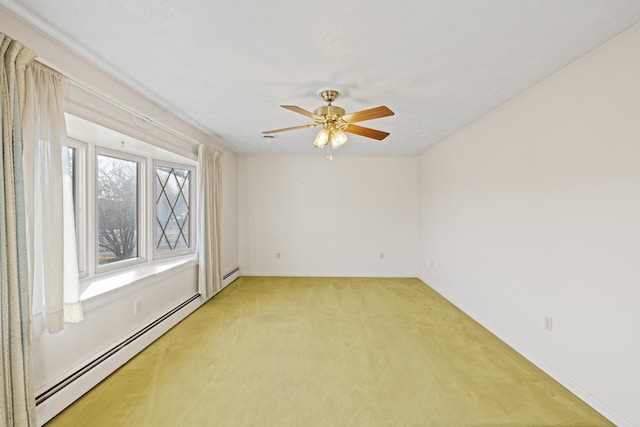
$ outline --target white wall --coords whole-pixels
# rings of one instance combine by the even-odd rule
[[[619,425],[640,426],[640,234],[640,53],[640,27],[636,27],[557,73],[426,152],[420,157],[420,258],[419,277],[547,371]],[[544,315],[553,316],[553,332],[545,332]]]
[[[416,276],[418,173],[417,157],[361,157],[336,155],[334,161],[327,161],[320,151],[316,156],[240,156],[240,260],[242,275],[361,276]]]
[[[227,273],[239,265],[238,204],[238,157],[235,153],[227,151],[222,158],[221,162],[222,172],[222,234],[221,238],[222,252],[222,270],[223,274]]]

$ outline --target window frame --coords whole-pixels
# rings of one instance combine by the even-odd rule
[[[76,231],[76,241],[78,260],[79,277],[82,278],[89,276],[88,259],[88,222],[89,217],[87,188],[88,188],[87,172],[88,160],[88,144],[72,137],[68,137],[65,146],[75,149],[75,158],[73,182],[73,195],[75,200],[74,211],[74,220]]]
[[[152,224],[150,224],[150,243],[153,249],[153,255],[154,259],[164,259],[192,254],[196,251],[195,245],[196,241],[197,205],[195,187],[197,184],[196,167],[185,164],[157,159],[153,159],[153,163],[151,173],[153,181],[152,192],[151,196],[152,202]],[[177,169],[188,170],[190,174],[188,201],[189,205],[189,230],[188,243],[189,247],[185,249],[166,251],[158,251],[156,239],[157,205],[158,180],[156,174],[156,167],[168,167]]]
[[[96,274],[118,270],[144,263],[149,260],[147,252],[147,203],[145,203],[147,190],[147,179],[146,168],[147,158],[126,152],[95,145],[95,152],[93,156],[93,189],[92,200],[94,208],[92,234],[90,238],[94,252],[93,257],[93,264]],[[137,257],[102,265],[99,264],[99,255],[100,251],[98,234],[99,230],[98,185],[98,156],[102,156],[100,155],[137,163],[137,204],[138,208],[137,217]]]

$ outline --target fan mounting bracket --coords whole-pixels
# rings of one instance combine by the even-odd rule
[[[330,105],[339,95],[339,92],[335,90],[324,90],[320,92],[321,97]]]

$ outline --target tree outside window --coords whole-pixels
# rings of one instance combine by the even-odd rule
[[[98,264],[102,265],[138,257],[138,162],[98,154],[97,170],[98,216],[98,243],[99,249]]]

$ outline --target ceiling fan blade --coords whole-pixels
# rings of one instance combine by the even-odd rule
[[[297,106],[285,105],[281,105],[281,107],[289,110],[303,115],[317,121],[322,121],[322,118],[309,111]]]
[[[386,106],[381,106],[357,112],[346,114],[342,116],[342,119],[347,122],[352,123],[375,119],[378,118],[390,116],[396,114]]]
[[[265,131],[261,132],[264,134],[269,134],[287,131],[300,129],[317,127],[319,125],[315,123],[312,124],[310,124],[292,127],[285,128],[273,130]]]
[[[355,134],[378,140],[382,140],[390,134],[387,132],[381,131],[352,124],[348,124],[343,131]]]

